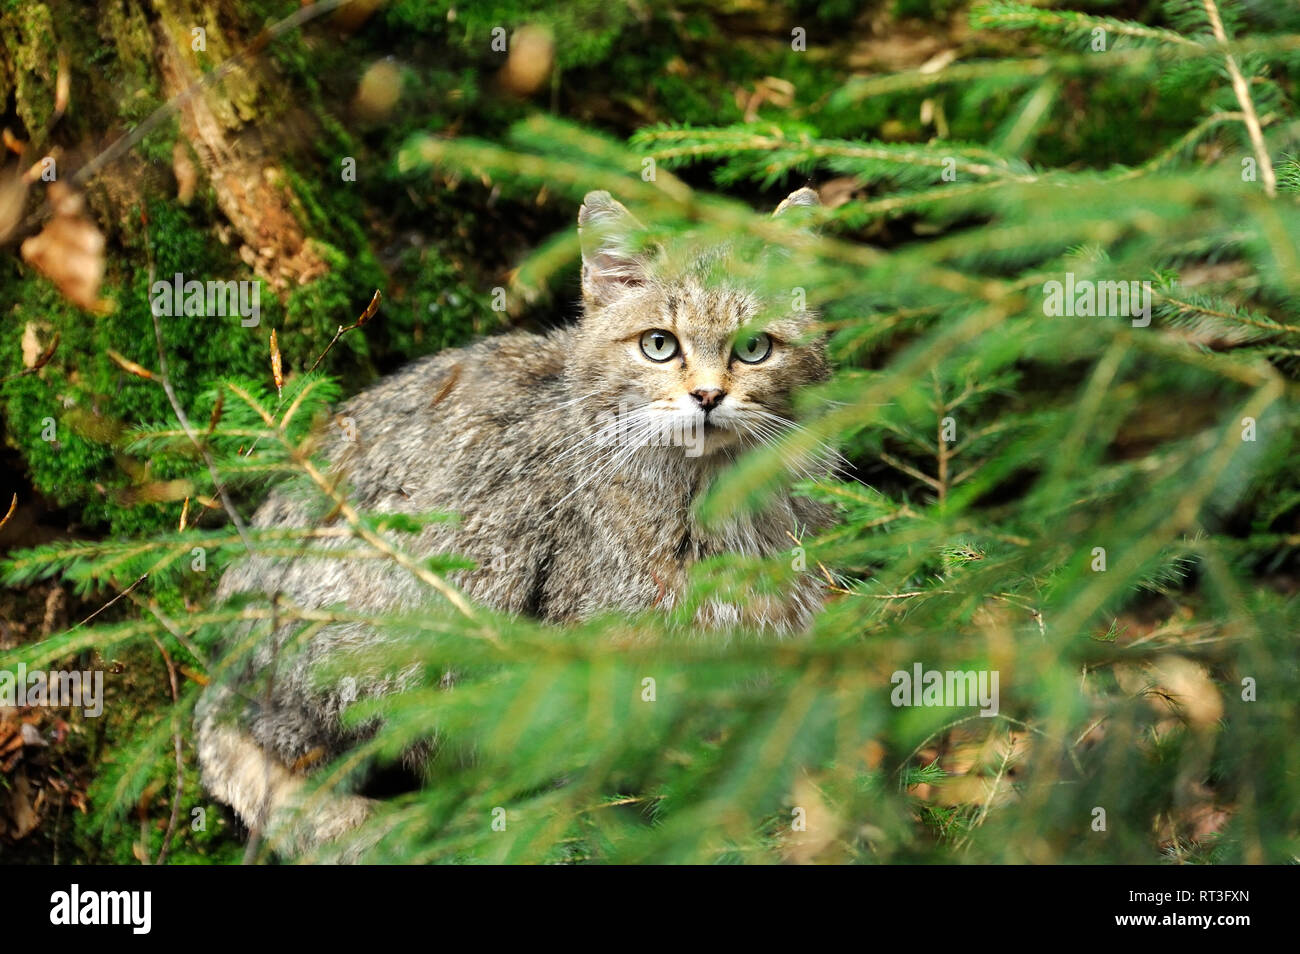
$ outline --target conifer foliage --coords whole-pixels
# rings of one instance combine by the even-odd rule
[[[59,576],[87,594],[129,593],[116,612],[0,656],[0,668],[53,667],[74,658],[110,661],[126,646],[158,647],[181,674],[174,701],[101,762],[92,817],[107,838],[156,858],[165,838],[187,851],[188,823],[139,831],[133,811],[145,794],[174,788],[180,742],[183,810],[208,806],[196,780],[189,728],[201,688],[239,667],[253,640],[217,655],[222,637],[251,620],[254,634],[294,620],[304,641],[329,621],[362,620],[391,635],[383,648],[337,665],[419,669],[424,677],[404,692],[355,702],[346,718],[381,727],[353,752],[312,776],[322,790],[349,784],[432,739],[438,748],[420,788],[390,797],[357,837],[375,862],[560,862],[1286,862],[1300,853],[1300,562],[1297,398],[1300,394],[1300,182],[1294,100],[1300,16],[1289,4],[1167,0],[1145,22],[1000,0],[969,9],[979,53],[905,72],[848,78],[817,103],[732,124],[655,123],[624,139],[538,111],[499,138],[413,134],[394,157],[409,182],[452,173],[489,182],[506,198],[606,189],[635,211],[653,242],[751,242],[767,249],[739,279],[817,312],[836,369],[829,383],[801,396],[802,422],[746,455],[701,505],[701,519],[721,522],[787,483],[835,508],[834,528],[795,538],[780,559],[714,558],[696,569],[690,600],[672,610],[549,626],[447,599],[456,554],[415,561],[404,547],[420,521],[350,509],[346,482],[321,474],[316,451],[341,387],[308,361],[262,380],[218,379],[190,406],[132,431],[133,452],[184,456],[196,494],[178,530],[132,538],[51,544],[7,555],[0,570],[10,586]],[[426,608],[371,619],[346,606],[304,611],[281,599],[213,600],[219,570],[251,550],[304,555],[326,534],[351,539],[330,557],[396,561],[428,586]],[[805,637],[699,633],[692,611],[705,598],[749,599],[804,571],[824,578],[830,599]],[[564,301],[579,249],[568,227],[522,261],[505,291],[514,314]],[[330,520],[311,532],[259,531],[234,522],[272,481],[297,480]],[[771,219],[773,198],[807,182],[822,188],[823,207]],[[880,117],[921,116],[924,136],[882,137]],[[165,387],[158,363],[131,376],[128,388]],[[994,693],[954,702],[951,674]],[[270,858],[275,839],[250,841],[253,858]],[[835,457],[831,475],[803,464]]]

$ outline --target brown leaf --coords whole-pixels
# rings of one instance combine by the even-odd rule
[[[28,186],[20,174],[0,174],[0,242],[5,241],[17,226],[20,221],[27,194]]]
[[[49,590],[46,597],[41,628],[42,639],[46,637],[67,627],[67,595],[62,586],[54,585]]]
[[[862,186],[861,181],[855,176],[843,176],[830,179],[822,184],[818,190],[819,195],[822,205],[828,208],[837,208],[850,201]]]
[[[60,116],[66,111],[70,98],[70,74],[67,50],[59,50],[57,63],[58,69],[56,80],[56,88],[54,112],[56,117]]]
[[[382,300],[382,291],[377,289],[373,295],[372,299],[363,312],[358,318],[355,325],[359,327],[367,323],[377,312]]]
[[[276,386],[278,394],[282,394],[283,382],[281,353],[278,347],[276,331],[272,329],[270,336],[271,366],[273,375],[273,379]]]
[[[155,376],[151,371],[135,362],[126,358],[117,352],[111,349],[106,349],[107,356],[126,371],[131,374],[149,380],[154,380]]]
[[[792,796],[792,803],[795,808],[802,810],[798,818],[801,824],[797,829],[793,827],[783,836],[784,852],[790,861],[797,864],[808,864],[829,859],[824,856],[834,844],[841,828],[841,820],[830,806],[820,790],[812,780],[802,775],[795,780]]]
[[[3,518],[0,518],[0,530],[4,527],[12,517],[16,509],[18,498],[17,494],[14,493],[9,507]]]
[[[1224,716],[1223,702],[1218,690],[1203,666],[1184,657],[1168,654],[1159,657],[1150,665],[1151,676],[1163,692],[1158,694],[1161,703],[1169,705],[1186,721],[1196,728],[1204,728],[1214,725]]]
[[[770,102],[779,107],[789,107],[793,101],[795,89],[792,83],[779,77],[767,76],[756,83],[753,93],[748,95],[742,90],[737,92],[737,102],[744,110],[744,118],[746,122],[752,122],[758,118],[758,111],[764,103]]]
[[[104,272],[104,237],[92,221],[85,216],[83,199],[62,183],[54,181],[49,188],[49,198],[55,212],[40,234],[25,240],[21,247],[22,258],[55,284],[64,297],[81,308],[98,313],[110,311],[113,302],[98,298]]]
[[[543,27],[529,25],[521,27],[511,38],[508,59],[500,74],[501,83],[510,92],[520,97],[529,96],[540,88],[551,74],[554,58],[554,40],[550,30]]]
[[[44,349],[41,343],[37,322],[28,321],[25,325],[20,345],[22,356],[23,366],[29,369],[35,366]]]
[[[184,478],[162,481],[148,481],[118,492],[116,499],[125,504],[150,503],[169,503],[179,499],[187,498],[193,494],[193,484]]]
[[[211,436],[214,432],[221,418],[224,402],[224,392],[218,391],[214,406],[210,416],[209,425],[205,436]]]
[[[355,109],[362,118],[372,121],[380,120],[390,114],[400,98],[402,87],[402,74],[396,64],[387,59],[381,59],[372,64],[366,70],[361,78],[354,102]]]
[[[981,805],[988,799],[994,787],[995,778],[972,775],[960,775],[941,779],[934,787],[934,801],[938,804],[947,806],[966,805]],[[1007,785],[999,782],[999,797],[994,798],[995,802],[1007,800]]]
[[[10,723],[8,724],[0,724],[0,758],[22,749],[22,742],[19,723]]]
[[[20,768],[9,791],[5,813],[10,823],[10,836],[16,839],[22,839],[38,826],[40,819],[33,805],[30,787],[25,772]]]

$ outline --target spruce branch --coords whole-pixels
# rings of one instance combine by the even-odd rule
[[[1261,124],[1247,83],[1232,52],[1224,52],[1224,60],[1230,76],[1233,89],[1244,115],[1244,120],[1260,170],[1266,195],[1270,198],[1276,197],[1276,174],[1264,140]],[[1229,40],[1215,0],[1202,0],[1217,44],[1226,49]]]
[[[978,4],[970,12],[971,25],[978,29],[1034,29],[1047,33],[1073,38],[1090,36],[1097,29],[1139,41],[1195,47],[1200,45],[1174,31],[1110,17],[1098,16],[1071,11],[1049,10],[1023,3],[1006,0]]]

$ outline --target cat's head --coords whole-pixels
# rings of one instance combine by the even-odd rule
[[[764,300],[746,279],[736,257],[747,254],[732,246],[695,249],[683,256],[636,252],[631,239],[642,227],[624,207],[604,191],[588,193],[579,214],[584,317],[570,365],[571,383],[582,406],[607,420],[617,414],[624,437],[677,435],[691,457],[756,444],[784,429],[792,417],[792,394],[796,389],[827,377],[824,344],[810,333],[815,317],[792,298]],[[793,207],[819,204],[815,191],[805,188],[792,193],[776,210],[776,216]]]

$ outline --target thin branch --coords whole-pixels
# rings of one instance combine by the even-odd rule
[[[169,849],[178,823],[184,780],[184,764],[181,732],[178,724],[174,729],[173,737],[176,771],[176,781],[173,796],[170,817],[155,865],[163,865],[166,861]],[[151,637],[162,656],[167,669],[173,705],[173,719],[177,714],[175,708],[179,700],[178,680],[175,665],[165,646],[156,636]]]
[[[215,462],[206,444],[200,440],[177,396],[170,380],[159,316],[154,308],[149,308],[154,328],[159,370],[156,376],[146,373],[151,379],[156,379],[162,386],[174,413],[187,437],[203,458],[223,507],[230,518],[246,550],[251,554],[253,549],[245,523],[234,506],[223,483],[218,474]],[[145,235],[146,249],[149,259],[149,282],[151,288],[156,274],[146,221]]]
[[[1260,168],[1265,194],[1272,199],[1276,196],[1276,175],[1263,138],[1262,128],[1247,83],[1232,53],[1225,53],[1224,57],[1234,92],[1244,114],[1243,118]],[[1226,47],[1228,43],[1228,38],[1215,0],[1202,0],[1217,43]]]
[[[52,358],[60,342],[61,333],[56,330],[50,343],[45,350],[40,354],[32,365],[10,375],[0,378],[0,383],[4,383],[21,377],[39,372]]]
[[[1003,753],[1003,758],[988,795],[981,808],[970,830],[964,836],[961,843],[956,846],[956,850],[962,850],[969,847],[973,836],[973,829],[981,826],[986,818],[999,788],[1007,766],[1014,751],[1015,747],[1010,728],[1008,729],[1007,738],[1007,746]]]
[[[314,371],[342,335],[348,331],[363,326],[375,315],[382,300],[382,292],[377,288],[371,301],[352,325],[346,326],[340,325],[333,338],[308,370],[308,374]],[[269,427],[275,427],[274,418],[284,406],[285,399],[282,393],[279,400],[270,418],[262,415]],[[249,458],[261,438],[260,434],[242,455]],[[300,392],[291,409],[291,413],[304,395]],[[291,414],[287,414],[279,426],[283,429]]]
[[[17,493],[15,492],[12,498],[11,503],[6,513],[3,518],[0,518],[0,530],[4,527],[12,517],[16,510],[18,499]]]
[[[337,510],[361,539],[390,558],[409,572],[439,592],[463,615],[471,621],[478,622],[478,617],[471,606],[455,588],[439,575],[422,566],[404,552],[394,547],[385,539],[368,528],[348,502],[302,452],[286,442],[294,459],[316,486],[332,499]],[[496,639],[489,631],[489,638]]]
[[[361,327],[371,319],[377,311],[382,299],[382,291],[377,289],[370,303],[354,323],[348,326],[339,326],[333,338],[308,371],[309,374],[316,369],[342,335],[348,331]]]
[[[199,648],[186,638],[178,626],[164,614],[154,598],[146,601],[139,597],[132,596],[132,600],[137,606],[153,615],[164,628],[176,639],[179,644],[207,670],[211,670],[211,663],[203,652]]]
[[[142,575],[132,583],[124,590],[80,622],[74,629],[77,629],[87,624],[101,613],[128,595],[140,584],[148,578],[148,573]]]
[[[878,455],[881,460],[898,470],[926,484],[937,491],[941,489],[940,484],[934,479],[889,454],[882,452]]]

